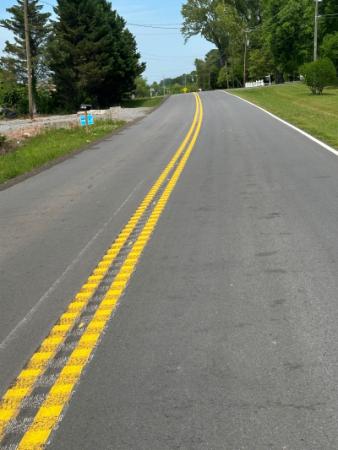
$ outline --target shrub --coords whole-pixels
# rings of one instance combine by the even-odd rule
[[[10,109],[14,109],[17,113],[22,114],[26,114],[28,111],[28,99],[27,90],[25,86],[9,83],[11,84],[3,84],[0,94],[0,106],[6,107]]]
[[[304,76],[305,82],[309,87],[312,93],[318,95],[322,95],[324,88],[335,83],[336,79],[336,70],[334,65],[332,61],[328,58],[324,58],[310,63],[304,64],[300,69],[300,73]]]
[[[3,147],[7,140],[6,136],[5,136],[1,134],[0,135],[0,148],[1,148]]]
[[[16,111],[19,114],[27,114],[29,109],[28,104],[28,94],[27,87],[23,85],[11,83],[3,83],[0,87],[0,106]],[[56,109],[56,101],[55,94],[43,88],[39,88],[35,94],[35,100],[38,114],[52,114]]]

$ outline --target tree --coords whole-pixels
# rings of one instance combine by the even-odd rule
[[[248,26],[256,26],[260,21],[261,12],[260,11],[260,0],[187,0],[182,7],[182,13],[184,20],[182,32],[186,40],[193,36],[198,34],[202,35],[205,39],[214,44],[219,51],[222,66],[226,64],[229,57],[229,47],[230,43],[233,38],[233,27],[236,22],[241,27],[242,31]]]
[[[182,7],[182,13],[184,20],[182,32],[186,40],[195,35],[201,34],[206,40],[214,44],[217,48],[219,52],[222,65],[225,65],[228,55],[228,49],[229,39],[228,32],[224,27],[219,14],[222,5],[220,1],[216,0],[188,0]]]
[[[264,23],[263,23],[250,34],[250,47],[248,57],[248,70],[249,78],[253,80],[258,80],[263,78],[274,73],[275,69],[274,59],[268,37],[265,29],[264,28]]]
[[[272,61],[272,57],[270,53],[268,48],[262,48],[258,49],[254,49],[250,52],[248,68],[249,74],[250,79],[257,80],[262,79],[272,73],[274,69]]]
[[[53,32],[53,37],[49,45],[49,66],[52,71],[59,101],[63,106],[73,110],[77,109],[82,102],[87,102],[99,106],[106,107],[120,100],[123,94],[134,90],[136,78],[141,75],[145,68],[145,64],[139,62],[140,55],[137,51],[136,41],[125,25],[125,20],[112,10],[111,4],[106,0],[58,0],[55,12],[58,18],[54,25]]]
[[[197,76],[198,82],[199,87],[204,90],[215,89],[218,85],[218,78],[219,72],[222,66],[221,64],[219,51],[216,49],[209,51],[204,60],[197,59],[195,62]]]
[[[334,33],[334,32],[338,31],[338,24],[337,20],[338,10],[338,4],[337,0],[324,0],[320,9],[320,13],[322,16],[320,19],[320,25],[319,30],[322,37],[328,34]]]
[[[274,64],[278,72],[285,76],[293,78],[298,72],[298,67],[305,62],[311,60],[313,52],[313,21],[314,11],[313,0],[266,0],[263,12],[263,21],[262,32],[265,39],[269,44]]]
[[[335,83],[336,79],[336,70],[334,65],[332,61],[326,58],[309,63],[305,64],[300,68],[300,73],[304,76],[306,84],[308,85],[310,89],[313,94],[321,95],[325,87]]]
[[[337,33],[327,35],[324,37],[323,42],[321,48],[321,56],[329,58],[333,62],[335,66],[337,71],[338,71],[338,32],[335,32]]]
[[[11,16],[9,19],[1,20],[0,24],[9,30],[14,34],[14,42],[6,41],[4,52],[5,56],[0,59],[0,63],[4,71],[8,73],[7,78],[11,78],[18,83],[27,84],[27,66],[25,40],[25,33],[23,7],[23,0],[17,0],[17,4],[7,9]],[[49,18],[51,14],[42,12],[42,7],[39,3],[39,0],[28,0],[28,15],[31,33],[30,34],[30,44],[32,59],[32,69],[33,87],[35,91],[38,81],[44,78],[46,74],[45,53],[47,39],[50,32]]]
[[[135,85],[135,96],[141,98],[148,97],[150,92],[150,88],[147,83],[147,80],[144,78],[140,76],[136,78]]]
[[[225,88],[229,87],[229,81],[230,77],[228,69],[224,67],[222,67],[219,72],[217,80],[217,84],[219,88]]]

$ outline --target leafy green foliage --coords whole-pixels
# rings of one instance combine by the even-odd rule
[[[276,70],[285,77],[293,79],[298,72],[299,66],[305,62],[311,59],[313,52],[313,28],[314,6],[313,0],[268,0],[263,11],[264,24],[262,28],[262,31],[270,45],[271,53]]]
[[[334,65],[332,61],[326,58],[309,63],[305,64],[300,68],[300,73],[304,76],[306,84],[308,85],[312,93],[319,95],[323,93],[324,88],[331,85],[335,83],[336,79],[336,70]]]
[[[321,53],[322,57],[326,57],[330,59],[334,64],[336,68],[337,72],[338,70],[338,32],[337,32],[333,34],[329,34],[324,37],[323,42],[321,48]]]
[[[338,4],[337,0],[322,0],[320,11],[321,15],[320,22],[320,34],[322,38],[327,34],[331,34],[338,31],[338,24],[337,20],[338,10]]]
[[[186,0],[182,7],[183,23],[182,32],[186,40],[198,33],[214,44],[219,52],[221,65],[217,78],[219,87],[242,86],[244,75],[244,62],[245,42],[247,45],[247,63],[246,68],[249,79],[260,79],[269,75],[277,82],[290,81],[299,79],[299,66],[313,59],[313,44],[315,1],[309,0]],[[337,38],[334,34],[338,32],[338,0],[323,0],[319,5],[319,46],[322,42],[322,56],[331,58],[337,67]],[[203,73],[203,66],[198,59],[198,71]],[[201,86],[206,89],[205,82]],[[214,87],[209,83],[208,87]]]
[[[195,35],[200,34],[207,40],[215,45],[219,52],[221,65],[226,65],[228,60],[231,55],[231,48],[238,40],[243,41],[243,31],[250,21],[258,20],[259,10],[259,1],[253,0],[249,1],[245,0],[230,1],[222,0],[187,0],[182,7],[182,14],[184,19],[182,32],[186,40]]]
[[[111,4],[106,0],[58,0],[57,6],[55,10],[58,18],[54,25],[52,38],[49,47],[49,65],[52,71],[59,101],[70,110],[76,110],[83,101],[97,106],[106,107],[118,101],[124,92],[132,92],[134,88],[134,80],[145,70],[145,65],[139,62],[140,58],[133,35],[125,27],[125,21],[111,8]]]
[[[0,84],[0,106],[9,108],[9,109],[14,111],[20,115],[28,114],[28,93],[25,85],[14,83],[5,83]],[[38,112],[42,114],[50,114],[56,111],[56,100],[55,95],[48,90],[41,87],[37,89],[35,96],[35,100]]]
[[[206,55],[205,60],[196,59],[195,63],[198,82],[198,86],[204,90],[215,89],[218,85],[218,75],[221,68],[222,67],[220,55],[218,50],[212,50]]]
[[[250,51],[248,60],[248,70],[250,79],[254,80],[258,80],[263,79],[273,72],[274,69],[272,56],[267,46],[262,48],[255,48]]]
[[[150,88],[147,83],[147,80],[140,76],[136,78],[135,83],[135,93],[136,97],[140,98],[144,98],[149,96],[149,92]]]
[[[25,42],[25,35],[23,9],[23,0],[17,0],[15,5],[6,10],[10,14],[10,18],[1,20],[0,24],[14,34],[14,42],[6,42],[4,50],[4,55],[0,60],[1,67],[12,76],[12,81],[22,84],[27,82],[27,68]],[[44,63],[46,43],[50,30],[49,22],[50,14],[42,12],[42,6],[38,0],[28,0],[28,16],[31,29],[30,38],[30,43],[32,59],[32,66],[33,86],[36,87],[38,81],[45,78],[46,74],[46,67]]]
[[[26,87],[22,85],[11,83],[4,83],[0,90],[0,106],[8,108],[15,111],[20,114],[26,114],[28,111],[28,96]]]
[[[228,70],[224,67],[222,67],[219,72],[217,80],[217,84],[219,88],[225,88],[229,87],[229,83],[230,75]]]
[[[169,94],[177,94],[182,93],[186,91],[189,92],[193,92],[197,90],[197,80],[198,76],[196,71],[192,71],[191,73],[186,73],[174,78],[166,78],[160,81],[160,83],[154,82],[151,86],[152,91],[154,95],[163,95],[164,93]]]

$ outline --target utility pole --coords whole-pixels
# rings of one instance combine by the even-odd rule
[[[28,0],[24,0],[24,17],[25,39],[26,55],[27,63],[27,67],[28,89],[29,111],[30,118],[33,119],[34,117],[34,103],[33,98],[32,75],[32,67],[31,56],[30,39],[30,35],[28,15]]]
[[[315,20],[314,39],[314,61],[317,61],[318,55],[318,27],[319,9],[319,2],[323,0],[315,0]]]
[[[248,41],[248,34],[249,32],[250,34],[251,30],[244,30],[245,47],[244,48],[244,55],[243,74],[243,86],[245,89],[246,79],[247,63],[247,59]]]

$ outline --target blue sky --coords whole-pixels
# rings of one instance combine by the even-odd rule
[[[167,30],[144,28],[131,25],[127,25],[131,32],[135,35],[142,58],[147,64],[147,69],[145,75],[150,82],[157,80],[158,81],[164,77],[172,77],[194,69],[194,61],[197,57],[202,58],[213,46],[200,37],[194,37],[185,45],[179,30]],[[113,7],[131,24],[164,24],[178,27],[182,20],[180,12],[184,0],[169,0],[163,2],[160,0],[112,0]],[[6,8],[14,4],[16,0],[0,0],[0,18],[7,17]],[[0,27],[0,50],[3,48],[5,40],[9,38],[8,31]],[[43,0],[48,3],[55,4],[55,0]],[[45,5],[46,10],[51,10],[51,6]]]

